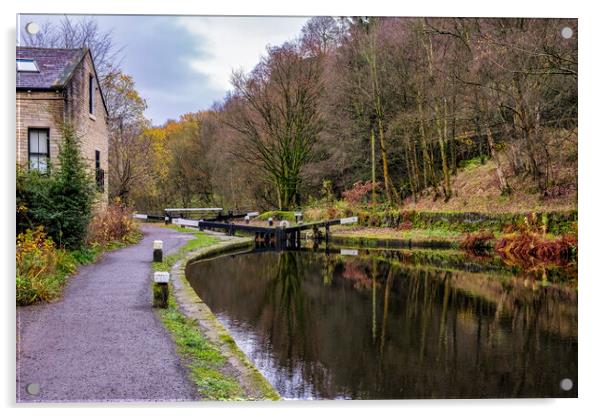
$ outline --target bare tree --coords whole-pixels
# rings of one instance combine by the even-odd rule
[[[235,151],[238,157],[259,167],[269,182],[275,187],[278,195],[278,204],[280,209],[288,209],[300,203],[301,170],[311,158],[313,147],[322,128],[322,120],[317,109],[322,92],[320,56],[306,58],[302,56],[297,45],[289,43],[277,48],[268,49],[268,54],[250,74],[236,73],[232,80],[235,90],[226,107],[228,111],[223,119],[225,123],[239,133],[244,140],[243,145]]]
[[[80,48],[85,47],[90,49],[100,81],[104,84],[105,77],[119,70],[122,50],[113,41],[111,31],[102,31],[93,17],[76,18],[66,15],[56,23],[47,21],[41,24],[41,29],[38,33],[33,35],[23,29],[21,36],[25,45],[36,47],[63,48]]]

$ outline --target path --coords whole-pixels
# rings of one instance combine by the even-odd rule
[[[62,299],[54,303],[17,308],[18,335],[21,341],[17,349],[17,402],[46,401],[62,402],[105,401],[148,401],[193,400],[198,398],[195,389],[188,379],[184,367],[180,365],[173,343],[151,307],[150,278],[152,255],[152,241],[156,239],[164,240],[164,253],[172,252],[187,241],[191,236],[173,230],[144,224],[142,229],[146,235],[139,244],[105,254],[102,260],[95,264],[83,267],[70,280]],[[28,383],[37,383],[40,389],[39,394],[32,396],[25,391]]]

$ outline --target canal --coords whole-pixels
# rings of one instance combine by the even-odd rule
[[[285,399],[392,399],[437,398],[577,397],[577,305],[576,272],[557,268],[525,271],[504,264],[501,259],[476,257],[453,251],[436,250],[344,249],[329,250],[257,251],[188,264],[186,273],[191,285],[231,334],[239,346]],[[561,380],[572,380],[572,389],[561,388]]]

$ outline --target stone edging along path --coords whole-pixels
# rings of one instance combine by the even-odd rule
[[[187,317],[197,322],[203,336],[219,348],[221,352],[238,374],[237,378],[249,397],[264,399],[278,399],[279,395],[274,388],[264,377],[237,345],[228,332],[190,285],[185,275],[186,266],[191,262],[202,261],[209,261],[221,255],[245,252],[252,248],[253,242],[252,238],[229,237],[221,237],[222,241],[214,245],[187,253],[183,259],[175,263],[171,271],[171,289],[181,312]]]

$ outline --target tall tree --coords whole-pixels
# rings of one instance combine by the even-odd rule
[[[149,125],[144,117],[144,112],[147,107],[145,100],[141,98],[135,88],[135,84],[132,77],[121,72],[108,74],[105,80],[105,98],[109,114],[109,132],[110,136],[109,157],[109,188],[109,194],[111,198],[118,197],[125,203],[129,203],[130,194],[133,187],[140,184],[148,173],[149,155],[151,151],[151,143],[143,133]]]
[[[321,79],[322,78],[321,56],[305,57],[300,53],[298,45],[289,43],[280,47],[268,49],[268,54],[250,74],[236,73],[232,81],[236,92],[228,99],[226,115],[223,119],[225,123],[240,134],[243,139],[242,146],[235,150],[238,157],[260,168],[266,178],[276,189],[279,209],[288,209],[300,204],[301,171],[311,158],[313,147],[322,128],[322,121],[318,108],[323,88]]]

